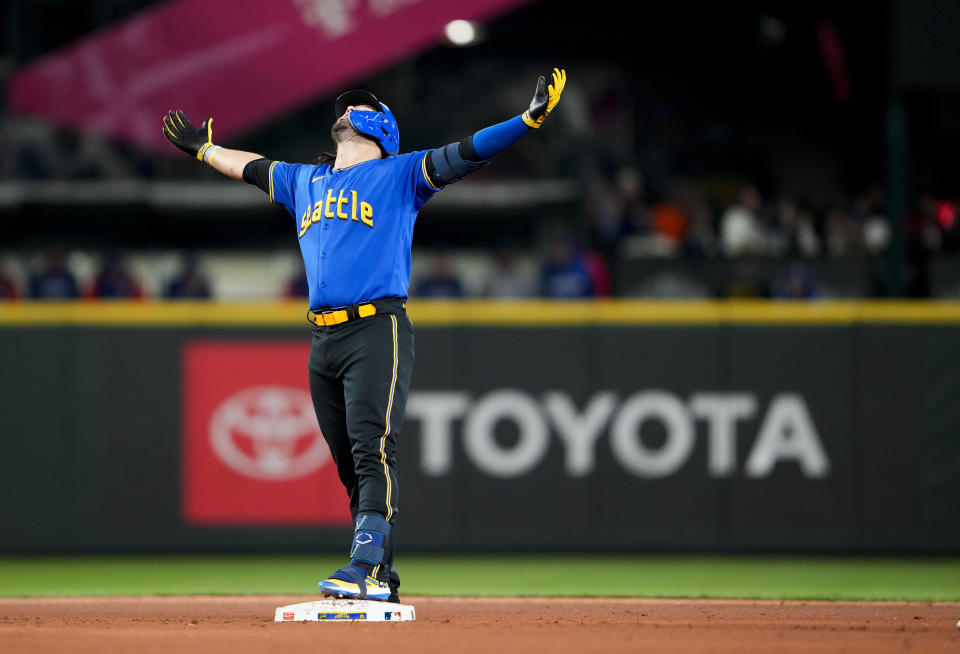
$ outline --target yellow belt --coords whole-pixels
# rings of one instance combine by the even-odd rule
[[[368,317],[376,314],[376,307],[370,303],[356,305],[356,315],[351,316],[350,307],[320,312],[319,313],[309,310],[307,314],[307,319],[315,325],[330,326],[341,324],[352,319]]]

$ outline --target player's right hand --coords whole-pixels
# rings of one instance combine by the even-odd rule
[[[559,100],[565,85],[566,77],[565,70],[554,68],[552,79],[552,84],[548,85],[544,77],[539,77],[534,97],[528,109],[522,116],[523,121],[532,128],[538,129],[547,116],[553,109]]]
[[[163,135],[178,148],[202,161],[204,153],[212,146],[212,117],[205,120],[199,128],[192,126],[181,110],[170,110],[168,115],[163,117]]]

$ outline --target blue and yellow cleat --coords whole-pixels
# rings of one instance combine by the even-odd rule
[[[318,588],[324,595],[336,598],[361,599],[383,601],[388,600],[391,594],[390,588],[386,582],[382,582],[368,575],[365,570],[351,565],[336,572],[326,579],[318,583]]]

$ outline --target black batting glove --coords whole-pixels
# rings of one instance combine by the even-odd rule
[[[530,128],[538,129],[560,99],[566,80],[565,70],[554,68],[552,76],[552,84],[548,84],[543,76],[539,77],[535,93],[528,110],[523,113],[522,119]]]
[[[205,120],[199,128],[193,126],[180,110],[170,110],[168,115],[163,117],[163,135],[178,148],[202,161],[207,150],[212,147],[212,117]]]

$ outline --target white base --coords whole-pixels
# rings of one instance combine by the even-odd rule
[[[380,601],[337,599],[326,599],[317,601],[301,603],[276,608],[275,622],[294,622],[311,621],[326,622],[330,621],[347,622],[363,621],[370,622],[394,622],[415,620],[414,606]]]

